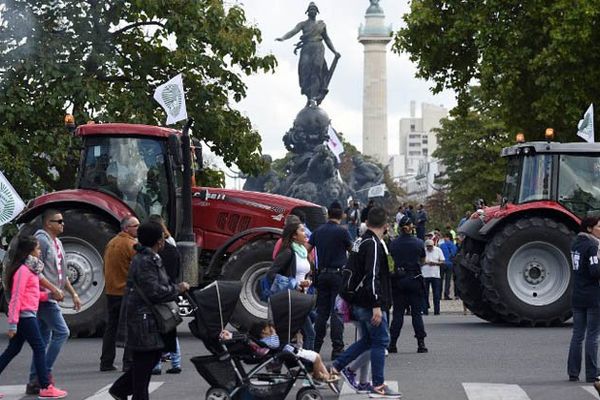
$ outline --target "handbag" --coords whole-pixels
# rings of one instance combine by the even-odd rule
[[[156,320],[158,331],[161,334],[165,334],[174,330],[183,320],[180,314],[179,306],[177,305],[176,301],[172,301],[154,304],[150,302],[142,290],[138,287],[137,283],[134,282],[135,289],[143,300],[151,310]]]

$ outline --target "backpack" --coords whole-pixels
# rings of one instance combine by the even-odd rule
[[[342,284],[340,288],[339,295],[340,297],[352,305],[356,297],[357,293],[364,287],[365,274],[363,266],[359,259],[359,253],[358,253],[362,240],[358,239],[354,243],[346,265],[342,270]]]

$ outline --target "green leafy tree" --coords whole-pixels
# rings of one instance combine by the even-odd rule
[[[235,162],[242,171],[251,173],[262,170],[260,136],[252,127],[250,121],[230,105],[246,96],[246,86],[241,77],[261,71],[271,71],[277,63],[272,55],[262,57],[255,55],[262,35],[257,27],[248,24],[243,9],[238,5],[224,6],[222,0],[142,0],[120,1],[92,0],[11,0],[0,5],[0,167],[24,198],[30,198],[43,191],[71,187],[78,160],[77,142],[62,127],[63,114],[70,109],[79,123],[88,121],[163,124],[166,116],[152,97],[155,87],[179,73],[183,73],[188,115],[196,120],[194,135],[204,140],[216,155],[222,156],[227,166]]]
[[[464,115],[470,111],[469,86],[475,82],[481,86],[481,98],[483,102],[497,105],[499,117],[511,133],[524,131],[528,140],[542,139],[546,127],[554,127],[563,142],[576,140],[577,123],[590,103],[598,103],[600,95],[600,31],[597,26],[600,15],[600,0],[519,1],[515,0],[412,0],[410,13],[405,15],[406,27],[399,30],[395,38],[394,51],[407,52],[418,67],[417,76],[434,81],[433,91],[438,92],[448,87],[458,93],[459,109]]]
[[[446,168],[445,175],[438,183],[446,190],[450,201],[461,211],[471,208],[476,199],[483,198],[488,205],[496,201],[497,194],[501,193],[505,175],[506,163],[500,156],[501,149],[511,144],[513,137],[507,133],[505,125],[497,118],[493,117],[494,111],[487,109],[481,111],[473,107],[464,115],[453,118],[443,119],[441,125],[437,130],[438,149],[432,155],[439,159]]]

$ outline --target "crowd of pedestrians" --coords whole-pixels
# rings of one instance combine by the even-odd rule
[[[329,330],[332,347],[331,369],[322,375],[341,376],[358,392],[377,398],[399,398],[400,394],[385,385],[385,358],[388,353],[396,353],[405,314],[410,314],[419,353],[427,352],[423,319],[429,309],[429,291],[433,291],[433,314],[439,314],[442,291],[448,299],[452,277],[452,260],[457,251],[452,230],[448,226],[446,233],[426,233],[427,213],[422,205],[401,207],[392,223],[384,210],[371,201],[362,210],[355,200],[345,209],[335,200],[328,208],[328,221],[311,233],[305,225],[301,214],[287,216],[282,236],[273,252],[273,263],[266,276],[269,296],[280,290],[294,289],[316,297],[315,309],[307,318],[297,339],[304,349],[320,352]],[[165,334],[159,334],[150,305],[174,300],[190,287],[180,280],[180,258],[173,239],[160,215],[153,215],[142,223],[134,216],[127,216],[120,223],[120,232],[110,240],[104,251],[105,297],[107,308],[107,321],[102,342],[99,371],[115,371],[116,347],[123,347],[122,374],[108,390],[113,399],[147,400],[151,374],[162,374],[162,362],[167,359],[172,363],[167,373],[181,373],[181,351],[175,330]],[[30,378],[26,386],[26,394],[37,394],[41,399],[64,398],[68,392],[55,386],[52,368],[70,333],[57,302],[69,297],[75,310],[80,310],[81,302],[66,276],[65,252],[58,236],[64,231],[64,220],[60,211],[49,209],[41,216],[42,228],[32,236],[20,236],[7,270],[9,301],[9,345],[0,358],[0,373],[20,351],[25,341],[32,347],[33,355]],[[363,283],[351,303],[340,297],[344,283],[344,271],[350,266],[363,274]],[[356,342],[344,346],[344,322],[352,322],[356,332]]]
[[[310,294],[316,293],[315,315],[305,322],[299,341],[305,349],[320,352],[329,326],[332,346],[331,372],[334,376],[339,374],[358,393],[367,393],[374,398],[398,398],[402,396],[385,385],[385,358],[388,353],[398,353],[397,346],[406,313],[410,314],[419,353],[428,352],[425,342],[426,334],[423,318],[430,310],[429,297],[432,292],[434,316],[440,314],[440,299],[451,299],[453,260],[457,253],[454,230],[448,225],[444,234],[437,229],[427,233],[426,226],[428,218],[424,205],[400,207],[392,221],[383,209],[371,201],[361,210],[357,201],[350,201],[345,211],[337,200],[328,207],[328,221],[310,234],[299,217],[292,215],[287,218],[281,240],[277,243],[273,254],[274,262],[266,278],[269,295],[288,288]],[[347,282],[344,277],[350,271],[364,274],[360,289],[350,302],[339,296]],[[356,341],[346,347],[344,343],[344,322],[352,322],[356,330]]]

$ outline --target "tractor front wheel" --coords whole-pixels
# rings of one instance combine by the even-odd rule
[[[256,321],[267,319],[267,304],[260,299],[260,279],[264,277],[272,263],[272,254],[275,242],[272,240],[258,240],[247,244],[236,251],[232,254],[223,267],[222,271],[222,275],[225,280],[240,280],[243,285],[239,301],[233,316],[231,322],[237,328],[243,327],[249,329]]]
[[[545,326],[559,324],[571,317],[571,303],[572,275],[570,261],[570,247],[574,233],[563,224],[548,218],[528,217],[508,224],[492,238],[486,247],[482,263],[482,281],[485,299],[505,322],[533,326]]]

